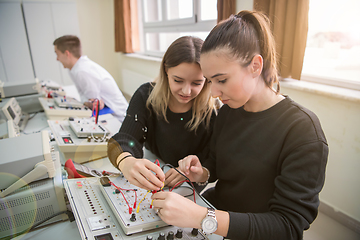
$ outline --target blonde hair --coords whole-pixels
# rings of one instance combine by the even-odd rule
[[[170,90],[168,77],[167,76],[166,70],[170,68],[175,67],[182,63],[197,63],[200,67],[200,52],[203,42],[200,38],[189,36],[180,37],[171,44],[165,53],[161,63],[159,76],[157,78],[153,83],[154,87],[145,105],[149,108],[151,107],[158,116],[168,122],[166,115],[166,113],[172,92]],[[191,131],[196,130],[203,121],[207,129],[210,125],[211,116],[215,108],[215,102],[210,93],[210,84],[206,80],[199,94],[195,97],[192,108],[192,118],[187,122],[186,127]]]

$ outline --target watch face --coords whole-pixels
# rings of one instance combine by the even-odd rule
[[[218,224],[216,219],[212,217],[206,216],[208,217],[205,217],[202,223],[202,228],[205,233],[212,233],[216,231],[217,230],[217,226]]]

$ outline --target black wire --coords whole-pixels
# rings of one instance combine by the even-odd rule
[[[38,112],[34,113],[31,117],[30,116],[28,120],[30,120],[35,117]]]
[[[18,233],[16,233],[10,236],[4,237],[6,238],[1,238],[1,240],[9,240],[23,234],[33,230],[38,226],[49,220],[51,220],[50,219],[62,214],[67,214],[71,222],[75,220],[74,216],[72,212],[68,210],[60,212],[59,212],[37,223],[33,225],[29,228]]]
[[[29,133],[22,131],[23,134],[27,135],[36,133],[40,132],[44,129],[48,128],[48,126],[41,128],[40,130]]]
[[[182,185],[175,187],[172,191],[175,189],[182,188],[192,189],[191,190],[191,194],[185,195],[181,195],[184,197],[189,197],[194,195],[194,192],[192,187],[190,186],[183,186]]]
[[[212,206],[208,202],[196,189],[193,184],[187,176],[182,173],[172,165],[170,164],[164,164],[161,168],[164,172],[164,167],[167,166],[174,169],[175,170],[181,175],[187,179],[191,185],[191,186],[193,189],[197,194],[203,201],[204,202],[210,207],[214,207]]]

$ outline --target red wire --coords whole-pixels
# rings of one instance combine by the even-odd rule
[[[95,118],[95,123],[96,125],[98,121],[99,111],[99,100],[97,99],[96,98],[93,102],[93,114]],[[95,114],[94,112],[95,109]]]
[[[158,159],[156,159],[154,163],[158,166],[160,167],[160,163]]]
[[[181,184],[185,182],[190,182],[188,180],[185,180],[181,181],[176,184],[170,189],[169,190],[170,192],[173,191],[174,188]],[[194,197],[194,201],[196,204],[195,192],[194,188],[193,190],[192,188]]]
[[[112,182],[110,180],[109,183],[119,190],[126,202],[129,208],[129,214],[133,213],[132,212],[132,209],[129,204],[125,197],[125,196],[121,190],[126,191],[134,191],[135,193],[135,198],[134,207],[132,208],[136,208],[137,198],[137,190],[133,189],[124,189],[117,186]]]

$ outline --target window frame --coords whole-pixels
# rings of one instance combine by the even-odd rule
[[[301,74],[300,81],[311,82],[331,86],[349,89],[360,91],[360,81],[347,79],[346,78],[334,77],[322,75],[313,75],[310,73],[305,72],[302,70]],[[308,26],[309,25],[311,25],[310,18],[309,16]],[[304,54],[303,65],[304,67],[305,56]],[[314,0],[309,0],[312,1],[316,1]],[[305,47],[305,51],[306,53],[306,49]],[[310,11],[309,14],[310,16]]]
[[[147,42],[146,35],[149,33],[159,33],[194,32],[210,32],[213,27],[217,24],[217,19],[209,20],[201,20],[201,0],[193,0],[193,16],[188,18],[167,20],[167,0],[157,0],[161,5],[161,21],[151,22],[145,22],[144,0],[138,0],[139,12],[139,26],[140,46],[141,44],[140,50],[142,54],[157,57],[162,57],[165,52],[159,51],[154,51],[147,49]]]
[[[334,78],[323,76],[316,76],[309,74],[301,74],[301,78],[300,81],[310,82],[327,85],[331,86],[345,88],[360,91],[360,82],[352,81],[351,80]]]

